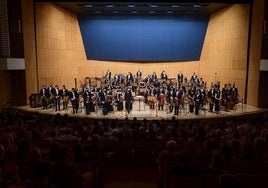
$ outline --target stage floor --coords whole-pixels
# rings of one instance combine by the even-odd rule
[[[121,111],[117,111],[117,106],[113,105],[114,111],[110,112],[106,115],[103,114],[102,109],[96,109],[96,111],[89,114],[91,115],[86,115],[85,110],[82,103],[80,103],[80,107],[77,114],[72,114],[72,108],[73,107],[69,106],[68,110],[62,110],[56,112],[54,108],[50,108],[46,110],[43,110],[42,107],[32,108],[29,106],[21,106],[15,107],[16,109],[45,114],[49,114],[51,115],[59,113],[62,115],[67,114],[70,116],[85,118],[95,118],[99,119],[104,118],[113,119],[117,118],[118,119],[124,119],[127,117],[132,120],[135,116],[139,120],[146,118],[146,119],[151,120],[171,119],[174,117],[177,119],[194,119],[217,118],[221,118],[226,117],[239,116],[251,114],[255,114],[268,111],[268,109],[259,108],[241,103],[238,103],[234,109],[226,111],[222,110],[217,114],[214,112],[208,112],[208,105],[204,105],[204,107],[199,111],[199,115],[195,115],[194,113],[190,113],[188,105],[185,105],[180,109],[178,117],[173,114],[169,112],[169,105],[167,104],[164,105],[164,111],[154,109],[150,109],[148,105],[143,102],[135,101],[133,103],[133,108],[129,115],[125,110]]]

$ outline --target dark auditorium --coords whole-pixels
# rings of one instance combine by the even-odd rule
[[[105,0],[1,0],[0,5],[0,159],[0,187],[7,188],[188,188],[266,188],[268,184],[268,33],[267,27],[268,15],[268,2],[264,0],[146,0],[109,1]]]

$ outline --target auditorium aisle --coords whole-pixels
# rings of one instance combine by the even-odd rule
[[[117,166],[110,166],[105,169],[104,183],[103,188],[157,188],[157,167],[149,167],[129,166],[125,167]]]

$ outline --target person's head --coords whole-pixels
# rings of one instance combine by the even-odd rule
[[[176,141],[172,140],[171,140],[167,142],[167,150],[170,151],[176,151],[177,149],[177,145]]]

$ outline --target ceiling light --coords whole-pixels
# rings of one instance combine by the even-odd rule
[[[168,14],[172,14],[174,12],[172,11],[167,11]]]
[[[115,6],[111,4],[110,4],[105,6],[108,8],[113,8]]]
[[[136,6],[132,4],[131,4],[127,6],[130,8],[134,8]]]
[[[193,7],[196,8],[200,8],[202,6],[199,4],[194,4]]]
[[[154,11],[149,11],[150,14],[154,14],[156,12]]]
[[[153,4],[149,6],[152,8],[155,8],[159,6],[157,5]]]
[[[173,4],[174,5],[170,5],[172,6],[170,7],[177,8],[181,6],[177,4]]]
[[[94,11],[95,14],[97,14],[101,13],[101,11]]]
[[[136,14],[138,12],[136,11],[131,11],[132,14]]]
[[[90,4],[85,4],[84,7],[87,8],[91,8],[93,6]]]

